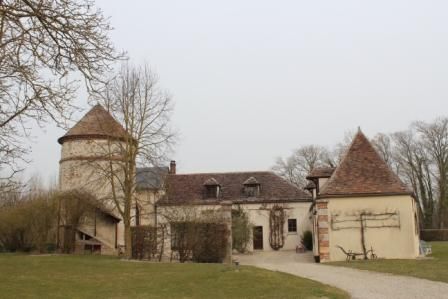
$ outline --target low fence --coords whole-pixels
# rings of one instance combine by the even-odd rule
[[[425,229],[420,231],[420,238],[425,241],[448,241],[448,229]]]

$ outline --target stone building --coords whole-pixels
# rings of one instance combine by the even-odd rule
[[[112,185],[110,179],[110,166],[112,166],[117,185],[122,177],[120,166],[123,160],[123,150],[126,144],[127,133],[120,123],[116,120],[100,105],[96,105],[83,117],[63,136],[57,140],[61,145],[61,155],[59,171],[59,188],[62,192],[76,189],[86,191],[95,197],[101,205],[93,212],[85,216],[75,235],[77,252],[93,251],[103,254],[118,254],[124,246],[124,228],[122,219],[113,202]],[[155,221],[154,208],[155,203],[163,193],[163,183],[169,167],[148,167],[136,169],[135,179],[136,199],[132,206],[132,225],[153,225]],[[115,191],[116,199],[122,198],[122,190],[116,186]]]
[[[301,237],[304,231],[311,230],[309,211],[311,204],[311,196],[306,192],[293,185],[277,175],[269,171],[251,172],[207,173],[185,174],[177,174],[171,170],[166,179],[166,194],[157,204],[158,218],[163,222],[167,210],[187,208],[193,207],[203,211],[220,210],[222,203],[230,204],[232,209],[241,209],[246,212],[252,227],[252,239],[248,246],[249,251],[258,250],[269,251],[274,250],[270,241],[272,230],[270,224],[270,213],[273,207],[280,207],[284,212],[284,220],[282,230],[284,237],[284,243],[280,250],[294,250],[301,242]]]
[[[419,252],[418,207],[412,193],[402,181],[391,170],[360,130],[356,135],[337,168],[322,168],[316,169],[307,177],[311,182],[308,187],[313,194],[313,210],[314,252],[316,259],[322,262],[346,260],[347,256],[342,249],[358,254],[356,258],[372,257],[372,253],[379,258],[411,259],[417,257]]]
[[[347,257],[341,249],[362,255],[374,254],[382,258],[415,258],[419,252],[419,238],[417,205],[410,191],[388,167],[364,135],[359,131],[337,168],[316,168],[308,175],[309,183],[306,187],[309,193],[296,187],[272,172],[242,172],[177,174],[175,161],[171,162],[170,167],[155,167],[137,168],[135,176],[135,201],[132,205],[132,225],[157,227],[160,223],[170,224],[170,213],[186,211],[186,207],[205,215],[212,210],[218,210],[227,216],[232,209],[240,209],[246,212],[250,222],[253,226],[248,250],[295,250],[301,243],[301,235],[308,230],[314,231],[314,256],[320,262],[343,260]],[[62,145],[60,162],[59,183],[61,191],[81,189],[89,192],[104,204],[86,217],[76,232],[77,251],[97,251],[103,254],[117,254],[124,245],[124,232],[123,221],[111,200],[113,191],[119,199],[122,193],[119,189],[113,190],[110,181],[105,179],[104,170],[113,169],[118,180],[121,176],[119,169],[123,159],[121,150],[128,137],[122,126],[100,105],[96,105],[72,128],[57,141]],[[280,247],[273,240],[272,214],[275,208],[281,214],[281,225],[274,228],[281,231],[282,243]],[[171,241],[167,239],[166,254],[170,253]]]
[[[122,159],[119,155],[111,155],[111,153],[117,152],[126,137],[126,132],[120,124],[100,105],[96,105],[62,137],[57,140],[61,145],[61,155],[59,173],[59,187],[61,191],[66,191],[76,189],[87,191],[104,204],[103,209],[97,209],[94,214],[85,218],[76,235],[77,251],[90,250],[98,251],[104,254],[115,254],[118,248],[124,244],[123,233],[123,228],[120,216],[110,203],[112,190],[110,182],[105,178],[104,171],[112,162],[115,168]]]

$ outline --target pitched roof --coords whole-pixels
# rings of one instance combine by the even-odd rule
[[[329,167],[323,166],[321,167],[316,167],[313,169],[311,171],[307,176],[306,178],[308,179],[319,178],[330,178],[333,173],[335,169],[335,167]]]
[[[127,133],[120,123],[114,119],[110,113],[104,109],[101,105],[97,104],[88,112],[63,136],[58,139],[58,141],[61,145],[65,140],[70,139],[93,137],[99,138],[110,137],[120,139],[126,138]]]
[[[168,167],[147,167],[143,168],[136,168],[136,186],[137,190],[159,189],[163,187],[163,185],[165,178],[168,173],[169,169]]]
[[[392,170],[388,166],[376,151],[372,145],[361,131],[358,131],[340,164],[336,169],[333,174],[321,190],[318,197],[347,196],[370,195],[389,195],[412,194],[406,186]]]
[[[166,194],[165,198],[159,201],[158,204],[199,203],[216,203],[217,199],[204,199],[204,190],[205,192],[204,182],[212,178],[219,182],[220,186],[220,196],[218,200],[230,200],[235,203],[255,202],[300,201],[310,201],[311,197],[306,192],[291,184],[282,178],[271,172],[241,172],[219,173],[181,174],[168,174],[166,182]],[[244,182],[251,177],[255,178],[260,185],[260,193],[258,197],[254,197],[248,198],[243,194]]]

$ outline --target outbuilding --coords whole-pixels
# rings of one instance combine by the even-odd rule
[[[359,130],[348,148],[339,165],[334,169],[315,169],[307,178],[312,182],[313,204],[312,210],[313,218],[314,244],[314,253],[316,261],[325,262],[352,259],[380,258],[397,259],[413,259],[419,255],[419,241],[418,206],[413,194],[394,172],[389,167],[363,133]]]

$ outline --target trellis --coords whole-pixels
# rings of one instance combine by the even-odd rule
[[[365,237],[366,229],[399,228],[401,227],[399,211],[376,213],[366,211],[362,211],[351,215],[347,215],[331,214],[331,229],[335,231],[339,230],[350,229],[359,229],[360,233],[361,244],[363,252],[364,259],[368,259],[368,251],[366,247],[365,241]]]
[[[284,245],[285,239],[284,230],[286,218],[286,213],[283,207],[279,205],[275,205],[270,209],[269,216],[269,222],[270,230],[269,239],[270,245],[272,249],[277,250],[281,249]]]

